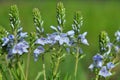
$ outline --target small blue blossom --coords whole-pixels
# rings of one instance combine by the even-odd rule
[[[98,62],[103,60],[103,56],[99,54],[98,54],[94,56],[93,55],[93,60],[95,61],[99,61]]]
[[[29,47],[27,44],[27,42],[20,42],[16,44],[13,48],[12,52],[13,54],[17,54],[22,55],[24,53],[28,52],[27,48]]]
[[[109,70],[115,67],[115,66],[112,62],[108,62],[110,63],[107,63],[107,67]]]
[[[60,42],[59,43],[61,46],[63,43],[67,43],[65,44],[69,45],[69,37],[68,39],[67,34],[63,33],[61,33],[61,34],[56,36],[55,39],[55,40]]]
[[[13,40],[15,38],[14,35],[12,35],[12,34],[8,36],[8,39]]]
[[[35,43],[38,44],[44,45],[47,44],[47,39],[45,38],[41,38],[37,39]]]
[[[96,62],[95,61],[91,64],[90,65],[88,68],[89,68],[92,72],[94,68],[98,68],[102,67],[103,63],[102,61]]]
[[[79,39],[82,41],[80,42],[86,45],[90,45],[89,44],[86,38],[85,38],[87,34],[87,32],[83,32],[85,33],[79,35],[78,38]]]
[[[34,51],[34,57],[35,61],[37,61],[38,55],[42,53],[44,53],[45,50],[44,49],[42,46],[38,46]]]
[[[115,32],[116,40],[119,41],[120,41],[120,31],[116,31],[118,32]]]
[[[120,46],[115,46],[115,51],[118,53],[120,50]]]
[[[103,66],[99,72],[99,75],[105,77],[105,78],[112,75],[112,73],[107,70],[106,66]]]
[[[69,44],[67,45],[71,46],[75,46],[76,45],[75,42],[76,42],[75,39],[70,39]]]
[[[6,46],[8,44],[9,40],[7,37],[3,37],[5,38],[2,38],[3,43],[2,46]]]
[[[52,44],[52,45],[56,43],[55,37],[59,34],[55,33],[51,33],[53,34],[47,34],[47,43]]]
[[[102,67],[103,63],[103,56],[99,54],[98,54],[94,56],[93,57],[93,62],[94,60],[93,64],[96,66],[94,67],[99,67],[97,68]]]

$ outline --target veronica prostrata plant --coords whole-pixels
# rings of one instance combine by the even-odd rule
[[[33,16],[34,24],[36,29],[37,37],[37,41],[36,39],[35,44],[39,44],[39,45],[34,51],[35,61],[37,60],[39,55],[41,54],[42,56],[43,66],[43,70],[44,80],[46,80],[45,66],[44,61],[44,54],[48,52],[51,53],[51,71],[50,69],[51,76],[48,78],[52,80],[56,80],[60,79],[60,73],[59,68],[60,64],[64,59],[66,55],[65,51],[69,52],[69,51],[73,53],[75,56],[76,57],[75,72],[75,77],[76,79],[77,69],[78,63],[80,59],[81,58],[83,57],[82,53],[82,49],[80,48],[79,44],[83,43],[84,44],[89,45],[86,38],[85,37],[87,34],[87,32],[86,32],[82,34],[80,34],[80,27],[82,26],[83,20],[82,22],[82,17],[80,13],[81,12],[76,12],[74,18],[74,22],[72,26],[73,30],[72,30],[65,32],[64,29],[66,20],[65,19],[65,9],[63,5],[63,3],[59,2],[57,5],[57,17],[56,15],[58,25],[57,27],[53,26],[50,26],[50,27],[54,32],[50,34],[51,33],[47,34],[44,34],[43,22],[40,15],[40,12],[36,7],[33,11]],[[70,48],[74,50],[72,51],[70,49]],[[75,55],[74,53],[76,53]]]
[[[25,53],[29,52],[28,51],[29,46],[27,41],[25,39],[28,35],[27,36],[27,32],[24,32],[22,31],[23,29],[20,24],[19,13],[18,9],[16,5],[12,5],[14,6],[11,6],[9,12],[9,16],[11,31],[8,31],[6,35],[3,37],[2,38],[2,48],[4,51],[3,50],[3,55],[5,55],[7,70],[9,72],[11,79],[11,80],[15,79],[13,80],[23,80],[23,79],[25,80],[25,75],[23,70],[24,66],[23,64],[24,62],[21,56]],[[5,76],[6,80],[8,80],[7,77],[6,78]]]
[[[93,57],[93,62],[89,67],[90,70],[95,73],[96,76],[95,76],[94,80],[102,80],[100,79],[108,80],[110,77],[111,76],[115,74],[115,72],[113,72],[113,68],[114,68],[118,65],[119,61],[118,57],[119,49],[118,45],[119,39],[118,39],[120,36],[119,37],[119,32],[118,30],[115,34],[116,39],[114,40],[116,41],[110,42],[110,38],[109,38],[107,33],[104,31],[102,31],[99,36],[99,52],[94,56]]]

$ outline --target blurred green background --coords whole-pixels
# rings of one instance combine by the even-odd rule
[[[96,54],[99,50],[98,39],[99,32],[104,30],[107,31],[111,39],[111,41],[115,38],[114,36],[115,30],[116,32],[119,28],[120,26],[120,2],[116,0],[59,0],[63,2],[66,9],[66,21],[67,19],[65,30],[66,31],[71,29],[71,25],[73,21],[73,18],[74,12],[79,10],[81,11],[84,18],[84,23],[82,27],[81,28],[81,33],[85,31],[89,32],[88,33],[87,37],[88,41],[90,44],[90,46],[82,46],[83,50],[84,50],[84,54],[86,54],[86,57],[79,62],[78,73],[78,80],[89,80],[94,77],[93,76],[92,72],[88,69],[88,67],[92,62],[92,56]],[[56,3],[59,1],[53,0],[0,0],[0,25],[4,27],[8,30],[10,29],[9,22],[8,14],[9,10],[9,7],[14,4],[17,4],[20,14],[21,24],[24,28],[24,31],[31,32],[35,31],[33,23],[32,14],[33,7],[34,8],[39,8],[41,12],[43,20],[44,20],[44,26],[46,30],[47,34],[48,33],[52,32],[50,28],[49,29],[50,25],[57,25],[56,16]],[[61,68],[62,71],[61,72],[63,77],[66,73],[73,75],[74,67],[75,62],[73,57],[70,55],[67,57],[66,58],[64,64],[62,63],[60,68]],[[34,78],[41,69],[42,71],[42,66],[41,57],[40,60],[38,62],[34,62],[33,57],[31,59],[29,74],[30,72],[29,78],[30,76],[29,80],[34,80]],[[115,76],[112,76],[110,80],[120,80],[120,68],[120,64],[118,67],[113,70],[116,72]],[[46,70],[48,71],[50,68],[49,69],[50,64],[49,61],[50,57],[48,56],[51,54],[47,54],[45,60],[47,68]],[[49,73],[47,71],[47,76]],[[41,79],[39,80],[42,80],[42,76]]]

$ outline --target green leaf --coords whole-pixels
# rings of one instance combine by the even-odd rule
[[[43,71],[40,72],[39,71],[35,79],[35,80],[39,80],[40,76],[43,75]]]

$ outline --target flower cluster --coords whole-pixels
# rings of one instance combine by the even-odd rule
[[[22,55],[24,53],[28,52],[27,48],[29,48],[29,46],[27,42],[26,42],[24,38],[27,37],[27,33],[26,32],[24,33],[22,32],[22,28],[20,31],[18,29],[18,34],[17,34],[15,39],[15,36],[12,34],[7,34],[9,35],[3,38],[2,37],[3,44],[2,42],[2,47],[6,47],[6,51],[8,52],[8,57],[13,55],[16,54]]]
[[[9,58],[15,54],[23,55],[21,54],[28,52],[27,48],[29,48],[29,46],[27,42],[26,43],[25,39],[28,35],[27,36],[27,32],[23,32],[23,28],[22,27],[18,27],[20,26],[20,22],[19,17],[18,10],[16,6],[16,5],[12,6],[11,6],[9,15],[10,17],[10,23],[12,30],[13,33],[11,33],[13,34],[9,33],[4,37],[2,39],[2,46],[5,50],[6,48],[6,50],[8,54],[8,58]]]
[[[112,47],[115,47],[114,43],[112,43],[111,44],[110,39],[105,31],[103,31],[99,36],[99,42],[100,48],[100,52],[98,53],[94,56],[93,57],[93,63],[89,66],[89,70],[90,68],[92,72],[93,70],[96,74],[96,76],[99,75],[99,76],[103,76],[105,78],[111,76],[112,74],[111,70],[116,66],[117,62],[116,60],[115,62],[116,56],[117,54],[114,52],[112,52]],[[116,39],[118,42],[119,38],[118,40],[119,35],[118,37],[118,32],[115,33]],[[115,40],[114,42],[116,42]],[[97,76],[96,78],[98,78]]]
[[[80,26],[82,26],[82,22],[84,21],[81,21],[81,17],[80,20],[78,19],[80,21],[75,20],[77,19],[75,17],[74,22],[77,22],[72,25],[73,26],[74,24],[73,30],[68,31],[66,32],[62,32],[63,26],[62,27],[60,26],[54,27],[56,26],[50,26],[50,28],[54,31],[56,31],[50,34],[47,34],[46,37],[43,37],[41,34],[41,37],[36,40],[35,43],[36,44],[40,44],[41,47],[44,47],[42,46],[49,44],[47,45],[52,46],[58,44],[61,46],[71,47],[75,46],[74,47],[78,44],[83,43],[81,44],[89,45],[89,44],[86,38],[85,38],[87,34],[87,32],[85,32],[81,34],[80,33]],[[75,15],[77,17],[79,17],[78,15],[80,15],[79,11],[78,13],[77,11],[77,16]],[[38,31],[38,26],[36,26],[37,29],[36,30],[37,32],[41,30],[39,29]],[[38,54],[35,49],[34,54]],[[44,51],[39,50],[42,51],[38,53],[43,53]],[[45,28],[41,27],[42,30],[45,30],[43,29]],[[80,50],[81,53],[81,48],[79,48]],[[39,33],[39,36],[41,33],[43,32]],[[69,49],[71,48],[66,48]]]
[[[39,9],[35,8],[33,11],[33,17],[35,28],[36,28],[37,38],[34,44],[38,45],[40,45],[35,48],[37,49],[34,49],[34,58],[36,62],[38,58],[38,57],[41,53],[46,53],[48,50],[52,53],[51,55],[52,65],[51,63],[52,67],[54,64],[53,71],[53,77],[56,77],[58,73],[57,74],[57,70],[59,66],[58,66],[62,60],[65,56],[64,52],[61,52],[67,50],[67,52],[72,53],[77,53],[73,55],[77,57],[76,62],[76,66],[78,66],[78,59],[79,61],[81,57],[83,52],[80,46],[82,44],[89,45],[89,44],[86,38],[87,32],[82,33],[81,35],[80,30],[80,29],[83,23],[83,18],[80,13],[79,11],[75,13],[74,20],[73,18],[72,30],[66,31],[65,33],[64,29],[66,20],[65,19],[65,9],[62,3],[60,1],[57,5],[57,19],[58,25],[57,27],[52,25],[52,26],[49,27],[54,31],[53,33],[45,34],[44,35],[43,21],[41,17]],[[77,69],[76,67],[75,74],[77,73]],[[46,45],[50,47],[48,47],[49,49],[47,49]],[[57,53],[55,53],[53,52],[57,51]],[[45,55],[43,54],[42,58]],[[50,48],[52,50],[49,50]]]

